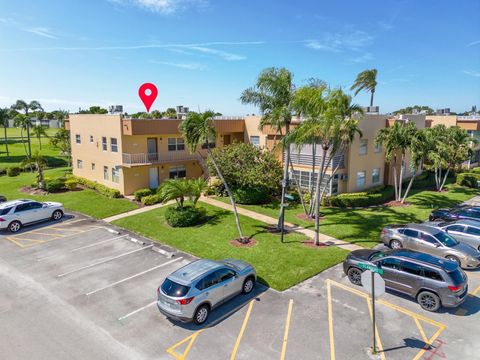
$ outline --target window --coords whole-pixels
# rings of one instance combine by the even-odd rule
[[[359,155],[366,155],[368,151],[368,139],[360,139],[360,142]]]
[[[374,151],[375,153],[379,153],[382,152],[382,145],[380,144],[375,144],[374,147]]]
[[[366,172],[364,171],[359,171],[361,172],[357,172],[356,181],[357,188],[362,188],[365,186],[366,182]]]
[[[91,163],[91,170],[95,170],[95,163]]]
[[[396,270],[400,269],[400,260],[395,258],[386,258],[381,260],[377,263],[383,268],[395,269]]]
[[[83,161],[79,159],[77,159],[77,168],[79,169],[83,169]]]
[[[332,180],[331,185],[331,194],[334,195],[338,194],[338,183],[339,175],[337,174],[335,174]]]
[[[169,170],[169,178],[172,179],[181,178],[185,178],[186,176],[186,170],[185,166],[171,166]]]
[[[0,209],[0,215],[7,215],[13,207],[8,207],[6,208]]]
[[[107,139],[106,137],[102,137],[102,149],[103,151],[107,151]]]
[[[434,245],[438,244],[438,243],[433,236],[430,235],[425,233],[421,233],[420,235],[420,239],[432,245]]]
[[[111,152],[118,152],[117,138],[110,138],[111,150]]]
[[[439,232],[433,235],[437,240],[445,246],[450,247],[452,247],[458,244],[458,241],[446,233],[442,231],[439,231]]]
[[[230,279],[234,277],[236,274],[233,270],[224,268],[216,271],[216,274],[219,280],[219,282],[222,282]]]
[[[90,143],[93,143],[94,141],[94,139],[93,135],[90,135]]]
[[[38,202],[33,202],[31,203],[30,204],[30,209],[39,209],[43,207],[43,204]]]
[[[185,150],[184,139],[182,138],[168,138],[168,151],[181,151]]]
[[[103,169],[104,180],[109,180],[109,176],[108,167],[106,166],[104,166]]]
[[[15,213],[22,212],[26,211],[30,209],[30,203],[26,203],[28,204],[23,204],[17,205],[16,210],[15,208]]]
[[[419,265],[406,261],[404,261],[401,267],[404,272],[415,275],[420,276],[422,275],[422,267]]]
[[[480,236],[480,229],[478,228],[473,227],[469,226],[468,228],[467,226],[467,234],[478,236]]]
[[[205,277],[201,280],[200,280],[196,286],[197,289],[202,290],[206,289],[212,286],[217,284],[219,281],[217,274],[217,272],[213,272]]]
[[[257,147],[260,147],[260,137],[258,136],[250,136],[250,143]]]
[[[404,229],[403,233],[406,237],[407,236],[415,238],[418,238],[418,232],[416,230],[408,229]]]
[[[437,271],[432,269],[424,268],[424,276],[429,279],[440,281],[444,281],[444,280],[441,275]]]
[[[81,144],[81,136],[80,134],[76,134],[75,136],[75,140],[77,144]]]
[[[119,183],[119,169],[115,167],[112,167],[112,182]]]
[[[185,296],[188,292],[190,288],[190,287],[179,284],[172,281],[167,278],[163,283],[161,287],[161,289],[166,295],[176,297],[181,297]]]
[[[462,225],[453,225],[446,227],[447,232],[448,231],[459,232],[464,232],[464,226]]]
[[[374,168],[372,172],[372,184],[376,184],[380,182],[380,168]]]

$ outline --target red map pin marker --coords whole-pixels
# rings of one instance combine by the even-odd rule
[[[156,98],[158,94],[158,90],[156,86],[154,84],[150,83],[145,83],[140,86],[140,87],[138,91],[139,96],[146,108],[146,109],[148,113],[150,109]]]

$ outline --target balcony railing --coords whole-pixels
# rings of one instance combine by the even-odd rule
[[[191,154],[185,151],[170,151],[172,152],[156,153],[137,153],[133,154],[129,153],[123,153],[122,156],[124,165],[128,166],[143,165],[160,164],[176,162],[183,161],[199,160],[200,155],[196,154]]]

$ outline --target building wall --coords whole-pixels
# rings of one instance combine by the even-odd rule
[[[71,138],[73,174],[102,184],[111,188],[117,189],[123,193],[124,187],[123,172],[121,168],[122,164],[122,128],[120,115],[73,114],[71,114],[69,124]],[[119,182],[117,183],[112,181],[112,170],[113,166],[119,168]],[[117,152],[111,152],[111,138],[117,138]],[[102,150],[102,136],[107,137],[107,151]],[[108,180],[104,180],[104,166],[108,166]],[[78,168],[77,160],[81,160],[83,164],[83,168]],[[76,135],[80,135],[81,143],[76,144]],[[91,134],[93,137],[93,142],[89,142]],[[95,169],[92,169],[92,164],[95,164]]]
[[[250,142],[250,138],[253,136],[259,136],[259,143],[261,147],[267,147],[267,134],[259,130],[261,116],[250,115],[245,117],[245,123],[244,142]]]
[[[426,126],[424,127],[432,127],[436,125],[442,124],[446,126],[447,127],[456,126],[457,124],[457,116],[455,115],[448,115],[444,116],[438,115],[427,115],[425,116]]]

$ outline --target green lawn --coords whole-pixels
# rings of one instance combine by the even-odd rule
[[[449,207],[460,203],[480,193],[478,190],[453,185],[448,185],[449,191],[440,193],[433,191],[412,191],[407,201],[410,205],[406,207],[380,207],[363,209],[321,208],[322,217],[320,223],[320,232],[336,238],[370,248],[378,244],[379,233],[384,226],[391,223],[398,223],[417,222],[426,220],[432,209],[442,207]],[[285,221],[304,227],[313,229],[313,222],[300,219],[296,216],[303,213],[301,205],[292,205],[287,208]],[[240,205],[240,206],[256,212],[278,218],[279,212],[278,202],[262,205]],[[228,198],[217,198],[222,201],[229,202]]]
[[[238,237],[233,214],[228,211],[204,204],[202,204],[211,218],[208,222],[200,226],[185,228],[173,228],[167,225],[164,215],[166,208],[161,208],[115,221],[114,224],[130,230],[199,257],[212,259],[231,258],[242,259],[252,264],[256,269],[261,281],[278,290],[284,290],[340,262],[345,258],[347,251],[336,247],[329,247],[313,249],[304,246],[300,242],[306,238],[302,235],[294,233],[285,236],[285,243],[281,244],[279,235],[269,233],[265,231],[265,224],[256,220],[242,216],[240,217],[243,230],[247,236],[252,237],[257,240],[257,244],[250,248],[237,248],[230,245],[228,241]]]
[[[16,128],[7,128],[7,135],[9,138],[8,143],[9,153],[9,157],[6,156],[6,149],[4,141],[4,136],[3,127],[0,130],[0,168],[6,168],[10,166],[18,166],[26,156],[24,146],[20,138],[20,129]],[[41,140],[42,147],[41,152],[48,162],[49,166],[65,166],[67,162],[66,158],[60,155],[58,150],[50,146],[48,137],[42,137]],[[40,144],[38,140],[31,131],[31,148],[33,154],[36,150],[40,150]],[[47,135],[51,136],[59,129],[46,129]],[[26,141],[26,135],[24,131],[24,137]],[[25,144],[28,150],[28,145],[26,142]]]
[[[55,201],[62,202],[65,208],[76,211],[98,218],[103,218],[138,208],[135,204],[126,199],[110,199],[92,190],[83,190],[39,196],[28,195],[18,190],[23,186],[27,186],[33,183],[36,177],[36,173],[31,173],[23,173],[16,177],[0,176],[0,194],[6,196],[8,200],[23,198],[33,199],[41,201]],[[64,174],[65,168],[56,168],[45,171],[45,176],[51,178],[61,177]]]

